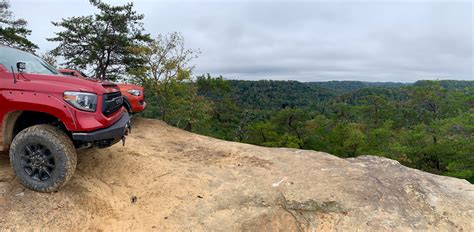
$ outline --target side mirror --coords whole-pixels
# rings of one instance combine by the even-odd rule
[[[17,71],[21,73],[23,73],[26,69],[26,63],[22,62],[17,62],[16,67],[17,65]]]

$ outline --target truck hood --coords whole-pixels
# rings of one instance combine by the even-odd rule
[[[132,84],[118,83],[117,84],[118,88],[121,90],[129,90],[134,89],[141,90],[145,89],[141,86]]]
[[[108,82],[104,82],[95,80],[86,79],[69,76],[63,75],[34,75],[31,80],[36,82],[36,84],[43,84],[51,86],[51,90],[58,91],[74,91],[89,92],[99,94],[101,94],[120,91],[116,84]]]

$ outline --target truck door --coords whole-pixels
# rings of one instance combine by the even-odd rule
[[[4,117],[6,113],[5,108],[7,107],[6,104],[5,99],[3,94],[6,83],[8,77],[6,76],[9,76],[4,67],[0,62],[0,151],[4,151],[4,144],[3,125]],[[11,79],[14,77],[10,76],[10,81],[14,81]]]
[[[12,67],[15,68],[16,64],[11,58],[11,56],[8,51],[5,47],[0,46],[0,151],[6,150],[4,138],[5,139],[4,133],[6,124],[5,126],[6,115],[12,110],[13,106],[7,98],[7,94],[9,94],[9,91],[13,89],[15,85],[14,82],[13,74],[11,70]]]

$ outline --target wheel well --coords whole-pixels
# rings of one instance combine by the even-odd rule
[[[5,145],[10,145],[13,140],[18,133],[27,128],[36,125],[42,124],[46,124],[55,126],[59,128],[65,132],[70,136],[70,134],[67,130],[62,121],[54,116],[46,113],[30,111],[20,111],[14,112],[9,114],[6,121],[5,129],[4,133]]]
[[[132,113],[132,108],[127,98],[125,97],[123,97],[124,101],[124,104],[123,104],[128,113]]]

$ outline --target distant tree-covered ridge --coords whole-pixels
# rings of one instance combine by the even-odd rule
[[[262,109],[303,108],[316,107],[323,100],[334,97],[334,92],[317,86],[295,81],[251,81],[229,80],[231,94],[238,105],[245,108]]]
[[[397,88],[409,85],[410,84],[405,83],[389,82],[373,82],[351,81],[328,81],[326,82],[309,82],[308,84],[331,90],[337,92],[348,92],[364,88],[373,87]]]
[[[474,87],[474,81],[470,81],[454,80],[442,80],[444,81],[439,81],[440,85],[444,88],[449,89],[463,89],[471,87]],[[420,86],[429,85],[430,83],[430,81],[418,81],[413,84],[415,86]]]

